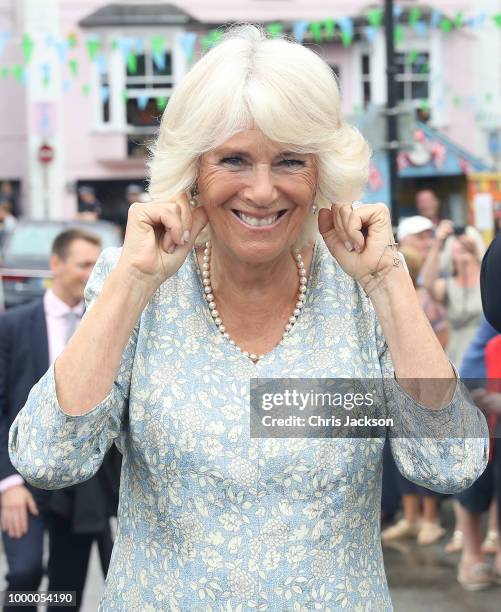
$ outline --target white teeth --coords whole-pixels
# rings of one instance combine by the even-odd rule
[[[253,226],[267,226],[272,224],[278,219],[278,214],[273,215],[269,217],[262,219],[258,219],[254,217],[248,216],[237,210],[236,212],[239,218],[247,224]]]

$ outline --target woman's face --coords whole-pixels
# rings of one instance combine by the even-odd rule
[[[464,235],[457,238],[455,238],[452,247],[452,257],[454,264],[459,265],[472,262],[473,261],[478,261],[478,257],[476,254],[476,243],[470,236]]]
[[[220,146],[202,156],[198,181],[199,199],[206,209],[213,238],[232,251],[233,255],[243,261],[259,263],[272,260],[294,244],[312,207],[317,179],[314,154],[300,154],[288,152],[286,147],[270,140],[258,130],[250,129],[236,134]]]

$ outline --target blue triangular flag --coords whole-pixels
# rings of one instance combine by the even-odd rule
[[[308,22],[303,20],[304,21],[295,21],[293,24],[293,34],[296,42],[301,43],[303,42],[306,32],[308,28]]]

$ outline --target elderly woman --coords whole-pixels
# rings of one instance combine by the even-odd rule
[[[453,492],[467,488],[484,470],[489,447],[485,419],[467,397],[421,309],[410,278],[397,255],[386,205],[350,206],[366,179],[370,151],[360,135],[341,120],[338,85],[328,65],[310,50],[282,39],[267,39],[256,27],[245,26],[232,31],[197,63],[177,87],[164,114],[151,163],[151,202],[131,206],[123,250],[105,250],[86,289],[89,311],[59,359],[35,387],[10,432],[10,454],[17,469],[34,485],[53,489],[85,480],[94,474],[113,441],[123,453],[118,532],[100,610],[226,610],[391,609],[383,565],[379,527],[383,438],[258,438],[249,434],[249,379],[254,378],[373,378],[391,381],[393,399],[384,408],[400,425],[392,444],[396,462],[405,477],[438,491]],[[431,378],[447,381],[440,395]]]

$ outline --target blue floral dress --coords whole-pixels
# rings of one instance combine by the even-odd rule
[[[117,536],[100,611],[178,611],[189,612],[230,611],[391,610],[380,541],[380,506],[383,439],[250,438],[249,427],[249,382],[251,378],[395,378],[390,356],[372,306],[359,285],[343,272],[320,239],[316,244],[308,280],[305,305],[289,337],[255,365],[217,331],[208,308],[194,250],[177,273],[160,286],[145,309],[127,345],[111,394],[84,416],[67,416],[58,405],[52,366],[34,388],[10,430],[9,452],[14,466],[33,485],[53,490],[86,480],[96,472],[106,451],[114,441],[123,454]],[[439,492],[454,493],[469,487],[485,469],[488,455],[488,434],[485,420],[458,382],[451,404],[436,412],[417,404],[394,382],[396,397],[385,404],[387,413],[396,417],[403,436],[390,440],[396,463],[406,478]],[[107,248],[96,265],[86,290],[87,302],[92,304],[121,251]]]

